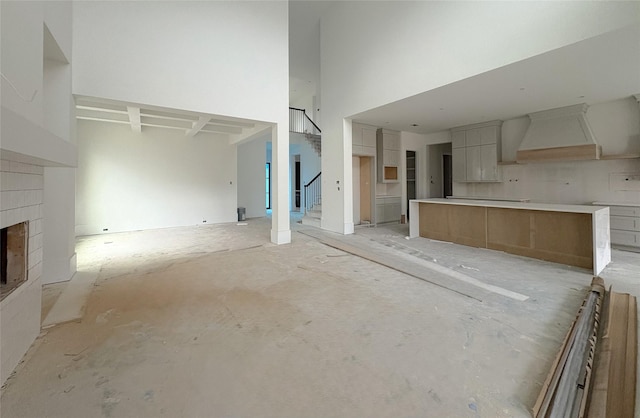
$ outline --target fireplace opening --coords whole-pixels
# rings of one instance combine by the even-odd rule
[[[0,255],[1,262],[0,287],[0,301],[8,295],[17,288],[27,279],[28,229],[28,222],[23,222],[1,229],[0,233],[1,248]]]

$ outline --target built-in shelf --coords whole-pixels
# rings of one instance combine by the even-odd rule
[[[507,165],[515,165],[520,164],[516,161],[500,161],[499,160],[498,165],[502,166]]]

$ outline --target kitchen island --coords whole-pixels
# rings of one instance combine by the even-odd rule
[[[514,254],[585,268],[592,269],[594,275],[599,274],[611,260],[609,220],[609,208],[589,205],[574,205],[452,199],[419,199],[410,201],[409,208],[410,220],[409,231],[411,238],[422,237],[476,247],[498,250]]]

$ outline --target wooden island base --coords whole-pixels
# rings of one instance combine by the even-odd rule
[[[411,201],[410,207],[411,213],[410,237],[417,236],[482,248],[498,250],[513,254],[535,258],[594,270],[594,274],[598,274],[610,261],[610,254],[608,230],[608,208],[574,205],[552,205],[508,202],[469,201],[437,199]]]

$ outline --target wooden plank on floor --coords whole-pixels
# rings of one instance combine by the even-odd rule
[[[63,291],[43,322],[42,327],[47,327],[62,323],[79,320],[83,317],[88,298],[94,286],[98,274],[87,272],[76,272]]]
[[[359,246],[354,236],[347,237],[341,236],[331,237],[335,234],[313,229],[315,230],[297,231],[303,234],[317,239],[324,244],[368,260],[408,275],[467,297],[480,301],[494,295],[498,295],[520,301],[528,300],[528,296],[499,287],[491,285],[436,263],[430,263],[418,258],[414,263],[390,254],[387,249],[378,250],[370,246]]]

